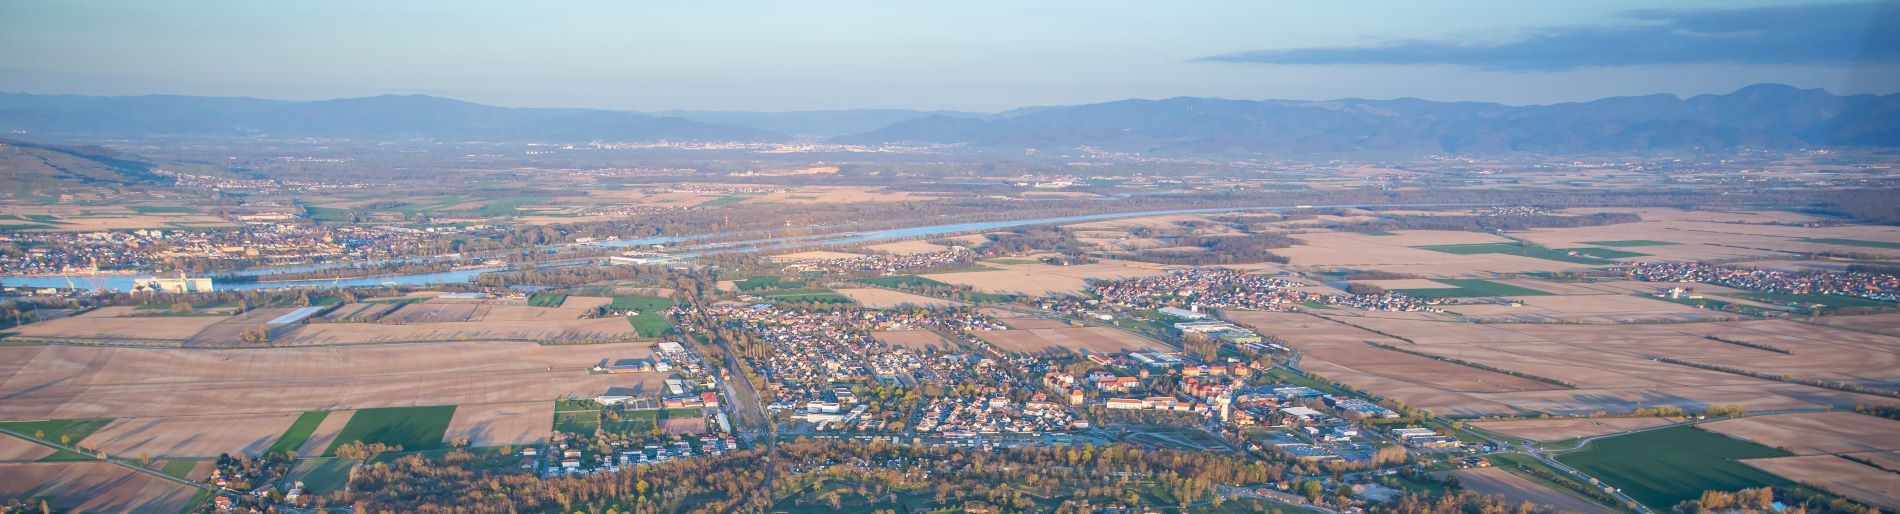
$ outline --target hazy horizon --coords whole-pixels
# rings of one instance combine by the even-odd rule
[[[875,108],[993,112],[1020,107],[1183,96],[1258,99],[1416,98],[1526,105],[1632,95],[1725,93],[1755,83],[1778,83],[1845,94],[1894,92],[1900,83],[1900,44],[1887,28],[1896,17],[1895,2],[1695,1],[1656,5],[1632,1],[1529,7],[1503,2],[1466,2],[1455,8],[1392,1],[1345,13],[1314,6],[1221,2],[1163,7],[1132,3],[1030,4],[983,2],[945,6],[888,5],[874,2],[748,3],[711,15],[683,6],[591,3],[547,7],[340,3],[317,6],[212,2],[151,4],[115,1],[44,4],[12,3],[0,8],[0,44],[15,50],[0,56],[0,90],[42,94],[240,96],[298,101],[416,93],[514,107],[579,107],[634,111],[692,110],[787,111]]]

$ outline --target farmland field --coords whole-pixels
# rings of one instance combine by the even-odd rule
[[[813,288],[811,289],[793,289],[774,291],[760,294],[759,296],[771,300],[786,302],[804,302],[834,304],[849,304],[854,302],[848,297],[827,289]]]
[[[1534,480],[1516,475],[1502,468],[1461,469],[1453,473],[1463,488],[1483,495],[1500,495],[1510,502],[1530,502],[1535,504],[1555,506],[1559,511],[1589,514],[1610,514],[1614,511],[1593,502],[1587,501]]]
[[[10,399],[0,404],[0,419],[22,420],[96,417],[100,416],[157,417],[179,413],[226,414],[531,401],[573,396],[590,397],[627,382],[625,377],[588,374],[590,367],[606,358],[639,358],[651,352],[646,344],[543,345],[528,343],[482,343],[472,342],[257,350],[191,350],[58,346],[0,347],[0,362],[20,363],[19,367],[1,370],[0,392]],[[611,322],[627,327],[624,320],[607,319]]]
[[[1474,244],[1430,245],[1413,247],[1420,249],[1460,255],[1493,254],[1504,254],[1581,264],[1599,265],[1614,264],[1613,260],[1571,254],[1567,251],[1529,246],[1511,243],[1476,243]]]
[[[962,305],[957,302],[937,298],[890,290],[873,288],[841,288],[834,291],[849,298],[856,303],[865,307],[874,309],[895,308],[910,306],[945,306]]]
[[[1530,440],[1543,442],[1609,434],[1670,424],[1672,420],[1654,417],[1625,417],[1621,418],[1576,418],[1524,419],[1501,421],[1473,422],[1472,426],[1489,431]]]
[[[274,413],[268,414],[219,415],[145,418],[121,418],[95,432],[81,442],[87,447],[116,455],[135,455],[162,458],[214,458],[221,454],[258,456],[262,454],[302,416],[296,413]]]
[[[1727,296],[1771,304],[1799,306],[1804,308],[1811,305],[1820,305],[1828,309],[1849,308],[1872,308],[1900,306],[1895,303],[1841,295],[1821,294],[1761,293],[1732,293]]]
[[[1811,243],[1886,249],[1900,249],[1900,243],[1883,241],[1877,241],[1837,238],[1801,238],[1796,241]]]
[[[1654,508],[1666,509],[1684,501],[1695,499],[1708,490],[1732,491],[1763,486],[1789,486],[1792,482],[1741,463],[1742,459],[1770,458],[1788,456],[1787,452],[1691,427],[1674,427],[1597,440],[1578,451],[1559,455],[1558,460],[1622,489],[1633,498]]]
[[[399,444],[404,451],[421,451],[443,447],[443,438],[456,409],[453,405],[443,406],[370,408],[357,410],[324,454],[333,456],[337,448],[350,442],[381,443],[394,446]]]
[[[266,451],[270,453],[281,453],[297,451],[310,438],[328,415],[328,411],[309,411],[301,414]]]
[[[1612,247],[1635,247],[1676,245],[1680,243],[1661,241],[1636,239],[1636,240],[1582,241],[1583,244]]]
[[[1892,472],[1835,455],[1811,455],[1805,456],[1758,459],[1743,461],[1748,465],[1804,484],[1811,485],[1891,511],[1900,509],[1900,492],[1891,487],[1896,480]]]
[[[451,441],[466,437],[472,447],[487,447],[507,445],[540,444],[547,439],[554,415],[552,406],[546,402],[526,402],[458,405],[444,435],[445,439]]]
[[[894,275],[880,277],[855,279],[855,281],[884,287],[898,288],[906,286],[949,286],[950,284],[916,275]]]
[[[41,462],[0,464],[0,498],[45,498],[49,505],[64,512],[155,512],[170,513],[181,512],[189,506],[197,490],[157,477],[105,462]]]
[[[1703,429],[1804,455],[1835,453],[1855,453],[1900,450],[1900,421],[1849,412],[1824,412],[1757,416],[1719,421],[1703,425]]]
[[[39,460],[53,454],[55,450],[18,437],[0,435],[0,461],[32,461]],[[29,432],[26,437],[32,437]]]
[[[1544,291],[1479,279],[1432,279],[1438,283],[1454,286],[1449,288],[1431,288],[1397,289],[1393,291],[1410,296],[1428,298],[1452,298],[1502,296],[1539,296],[1552,294]]]

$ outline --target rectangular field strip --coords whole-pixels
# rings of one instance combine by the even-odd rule
[[[349,442],[380,443],[388,445],[401,445],[404,452],[439,449],[444,445],[442,440],[455,411],[455,405],[442,406],[371,408],[357,410],[333,442],[323,454],[334,457],[336,449]]]

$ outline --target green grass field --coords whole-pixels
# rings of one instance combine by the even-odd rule
[[[327,416],[328,411],[308,411],[302,413],[284,433],[267,449],[267,453],[286,453],[294,451],[301,446],[314,432]]]
[[[1365,231],[1355,232],[1362,235],[1377,236],[1392,236],[1397,234],[1393,232],[1380,230],[1369,230]]]
[[[518,197],[505,197],[487,201],[475,213],[484,217],[497,217],[512,216],[518,213],[519,207],[529,205],[545,204],[553,200],[547,197],[520,196]]]
[[[1559,249],[1556,251],[1565,252],[1575,252],[1581,255],[1602,259],[1614,259],[1623,258],[1642,257],[1651,255],[1644,253],[1631,251],[1606,248],[1596,248],[1580,247],[1576,248]]]
[[[337,458],[317,458],[298,461],[290,474],[295,480],[304,482],[307,489],[316,494],[328,494],[341,490],[348,478],[350,469],[355,464],[352,460]]]
[[[1732,491],[1763,486],[1791,486],[1791,482],[1741,463],[1739,459],[1778,457],[1791,455],[1785,451],[1685,426],[1641,432],[1594,441],[1581,450],[1557,456],[1557,460],[1617,487],[1636,500],[1657,509],[1667,509],[1684,501],[1695,499],[1708,490]]]
[[[1766,293],[1734,293],[1727,296],[1776,305],[1794,305],[1803,308],[1818,304],[1827,309],[1873,307],[1895,307],[1895,303],[1856,297],[1838,295],[1820,294]]]
[[[1393,291],[1410,296],[1424,298],[1454,298],[1504,296],[1542,296],[1552,294],[1544,291],[1479,279],[1433,279],[1434,281],[1453,286],[1449,288],[1429,288],[1395,289]]]
[[[404,297],[402,298],[391,298],[364,300],[360,303],[377,304],[405,304],[417,303],[429,300],[429,297]]]
[[[676,305],[675,301],[669,298],[635,295],[615,296],[610,308],[617,310],[632,310],[644,313],[656,313]]]
[[[162,473],[180,479],[186,479],[187,476],[196,465],[198,461],[186,460],[169,460],[158,470]]]
[[[812,289],[793,289],[761,293],[759,296],[772,300],[788,302],[807,302],[833,304],[848,304],[853,303],[851,299],[828,289],[816,288]]]
[[[336,449],[346,443],[357,441],[390,445],[401,445],[404,451],[418,451],[435,449],[443,446],[443,437],[455,411],[455,405],[443,406],[401,407],[358,409],[325,452],[324,456],[334,456]]]
[[[0,427],[30,437],[53,443],[70,445],[78,443],[95,432],[111,423],[113,418],[86,418],[84,419],[70,419],[0,423]]]
[[[1572,263],[1597,265],[1614,264],[1614,261],[1580,255],[1570,255],[1567,251],[1536,247],[1528,247],[1513,243],[1478,243],[1474,244],[1435,245],[1413,247],[1420,249],[1462,255],[1493,254],[1506,254]]]
[[[803,287],[804,283],[799,281],[790,281],[778,276],[755,276],[734,282],[735,286],[742,291],[751,291],[760,289],[775,288],[794,288]]]
[[[1742,304],[1707,298],[1694,299],[1688,298],[1681,298],[1673,299],[1664,297],[1655,299],[1706,309],[1719,310],[1754,315],[1758,315],[1771,312],[1778,312],[1777,310],[1753,305]]]
[[[38,460],[38,462],[71,462],[95,460],[96,456],[63,449],[59,449],[52,454],[46,456]]]
[[[1635,240],[1585,241],[1580,244],[1584,244],[1597,246],[1618,247],[1628,247],[1661,246],[1676,245],[1680,243],[1638,239]]]
[[[305,206],[306,216],[314,221],[344,221],[351,218],[351,212],[345,209],[325,207]]]
[[[132,206],[133,211],[143,214],[185,214],[197,212],[193,208],[184,206],[141,206]]]
[[[601,420],[600,426],[605,432],[630,435],[645,435],[655,433],[662,422],[671,419],[699,419],[705,416],[704,410],[696,408],[671,409],[611,410]],[[620,419],[609,419],[616,416]]]
[[[553,431],[592,437],[601,426],[602,414],[602,406],[598,403],[591,400],[556,400],[553,422]]]
[[[645,312],[627,317],[627,319],[641,337],[659,337],[669,332],[672,328],[665,317],[656,313]]]
[[[1802,238],[1796,240],[1801,242],[1872,248],[1891,249],[1900,249],[1900,243],[1864,240],[1835,238]]]
[[[527,305],[539,307],[559,307],[564,301],[567,295],[558,293],[538,293],[531,296],[527,301]]]
[[[715,199],[702,202],[696,205],[698,207],[718,207],[730,205],[742,202],[749,198],[741,196],[724,196]]]
[[[890,288],[899,288],[910,286],[948,287],[949,284],[916,275],[895,275],[882,277],[854,279],[858,282]]]
[[[629,410],[613,413],[619,418],[603,420],[600,425],[603,430],[612,433],[630,435],[647,435],[653,433],[657,430],[660,410]]]

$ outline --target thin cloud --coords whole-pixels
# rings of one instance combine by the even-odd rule
[[[1534,30],[1515,40],[1495,43],[1472,43],[1436,40],[1401,40],[1360,47],[1331,47],[1260,50],[1205,57],[1202,61],[1285,64],[1461,65],[1503,71],[1553,71],[1589,67],[1686,64],[1813,64],[1832,65],[1900,62],[1900,2],[1885,1],[1873,3],[1823,4],[1713,10],[1641,10],[1624,13],[1628,21],[1621,25],[1560,27]]]

